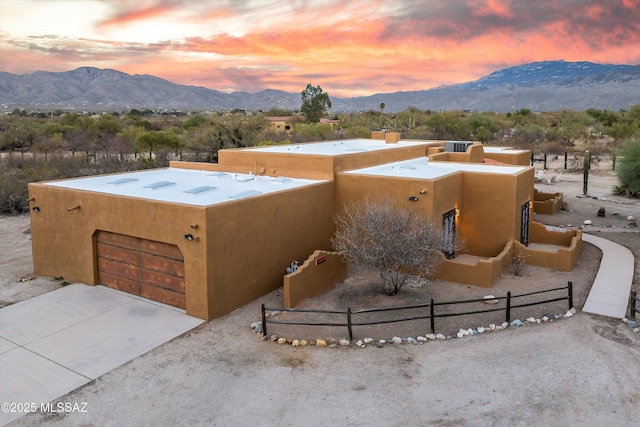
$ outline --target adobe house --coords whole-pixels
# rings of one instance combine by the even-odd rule
[[[305,122],[303,118],[299,116],[266,116],[265,119],[270,125],[274,130],[279,131],[290,133],[293,125],[297,123]]]
[[[218,164],[172,162],[170,168],[29,184],[34,268],[38,275],[61,276],[67,280],[92,285],[100,284],[184,309],[188,314],[208,320],[225,314],[283,285],[285,270],[294,259],[301,262],[315,252],[331,250],[330,239],[334,230],[333,216],[348,201],[359,201],[380,194],[392,194],[398,204],[419,209],[426,215],[442,221],[447,236],[457,233],[467,240],[464,252],[455,253],[447,249],[447,238],[443,242],[443,263],[437,278],[490,287],[508,265],[513,253],[526,253],[534,264],[570,270],[580,251],[580,231],[550,229],[531,221],[534,171],[529,165],[505,164],[520,155],[509,150],[492,154],[497,158],[485,163],[481,143],[402,140],[399,134],[378,133],[371,139],[345,140],[316,143],[220,150]],[[323,287],[316,283],[315,292]]]

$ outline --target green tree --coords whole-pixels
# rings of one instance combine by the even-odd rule
[[[621,187],[624,188],[626,194],[630,194],[635,193],[640,194],[640,133],[636,133],[633,138],[625,142],[618,151],[618,156],[620,156],[617,169],[617,174],[621,183]]]
[[[321,87],[308,84],[305,89],[301,92],[302,102],[300,111],[308,123],[318,123],[322,117],[326,116],[327,112],[331,107],[331,102],[328,93],[324,93]]]
[[[186,120],[184,124],[184,128],[188,130],[192,128],[196,128],[206,124],[208,123],[208,119],[203,115],[201,114],[197,114],[190,117]]]
[[[176,150],[182,147],[182,139],[176,133],[169,131],[152,131],[150,132],[145,132],[137,136],[134,143],[136,149],[149,151],[149,158],[152,158],[154,153],[156,156],[156,161],[159,166],[166,166],[168,163],[168,152],[171,150]]]

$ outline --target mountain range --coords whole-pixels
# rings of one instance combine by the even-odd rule
[[[475,81],[423,90],[376,94],[369,96],[346,98],[331,97],[333,113],[378,110],[381,103],[385,104],[385,112],[397,112],[412,107],[424,110],[469,110],[506,112],[525,107],[532,111],[554,111],[566,108],[578,111],[594,108],[616,111],[640,103],[640,65],[619,65],[584,62],[546,61],[525,64],[496,71]],[[268,89],[257,93],[237,92],[227,93],[203,87],[181,85],[150,75],[130,75],[116,70],[82,67],[71,71],[63,72],[40,71],[21,75],[0,71],[0,110],[11,111],[16,108],[44,111],[60,109],[65,110],[117,111],[125,109],[210,110],[225,110],[240,109],[256,111],[277,108],[296,110],[300,108],[301,94]]]

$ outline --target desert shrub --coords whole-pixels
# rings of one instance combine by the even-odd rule
[[[625,142],[617,152],[619,159],[617,169],[617,174],[620,181],[620,186],[630,195],[636,193],[640,193],[640,133],[637,133],[633,138]]]
[[[389,295],[396,295],[412,273],[427,276],[435,270],[442,260],[441,254],[443,234],[436,220],[423,218],[416,210],[406,210],[395,204],[390,195],[377,200],[366,200],[359,204],[346,205],[342,214],[335,217],[336,229],[332,242],[335,250],[342,252],[344,259],[355,266],[377,270],[381,279],[382,291]],[[458,241],[454,243],[454,250],[460,249],[462,242]]]
[[[99,159],[95,162],[85,157],[60,156],[52,158],[47,161],[40,158],[23,158],[14,156],[0,160],[0,214],[17,214],[29,212],[29,204],[26,200],[28,196],[28,183],[92,175],[122,172],[157,167],[153,160],[142,158],[134,160],[120,160],[108,157]]]
[[[508,272],[513,275],[517,277],[523,277],[526,273],[527,268],[526,255],[522,254],[514,254],[511,259],[511,262],[508,268]]]

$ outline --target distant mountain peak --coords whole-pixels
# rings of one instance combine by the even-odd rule
[[[475,81],[425,90],[375,94],[370,96],[351,98],[332,97],[333,112],[361,111],[364,105],[378,105],[384,101],[386,114],[401,111],[411,107],[434,111],[448,110],[509,111],[513,108],[527,108],[533,111],[550,111],[563,109],[584,110],[591,108],[625,109],[634,104],[640,104],[640,65],[618,65],[558,60],[533,62],[498,70]],[[194,110],[267,110],[271,108],[299,109],[301,101],[299,93],[289,93],[269,88],[254,94],[243,92],[226,93],[202,87],[179,85],[152,75],[132,75],[116,70],[88,66],[65,72],[40,71],[22,75],[0,72],[0,108],[11,111],[16,108],[43,110],[61,109],[110,111],[119,109],[140,108]]]

